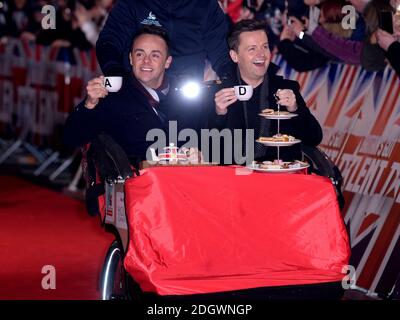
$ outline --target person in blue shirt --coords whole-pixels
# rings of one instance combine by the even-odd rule
[[[129,69],[129,62],[126,56],[130,49],[130,44],[134,35],[141,26],[148,25],[161,26],[166,30],[171,40],[171,54],[174,59],[174,64],[170,67],[169,73],[203,80],[203,76],[206,58],[210,61],[214,70],[221,77],[230,72],[233,67],[228,54],[229,50],[226,41],[226,35],[228,31],[228,25],[224,13],[216,0],[119,0],[112,9],[96,44],[97,57],[101,68],[105,75],[120,75],[125,69]]]

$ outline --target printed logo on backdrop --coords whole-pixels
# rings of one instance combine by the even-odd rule
[[[369,126],[373,123],[376,112],[369,110],[372,106],[372,104],[367,102],[372,100],[372,90],[374,82],[372,74],[369,72],[359,68],[353,77],[352,84],[344,83],[348,89],[346,93],[343,94],[343,99],[339,96],[335,95],[335,101],[332,105],[332,109],[336,110],[337,114],[334,112],[330,112],[326,120],[334,128],[350,134],[356,134],[358,133],[363,136],[369,130]]]
[[[341,79],[343,78],[344,74],[343,70],[345,66],[344,64],[338,64],[334,63],[336,64],[331,64],[329,70],[327,80],[327,90],[328,98],[332,98],[333,95],[337,92],[340,87],[341,83]],[[329,99],[330,103],[332,99]]]
[[[400,80],[389,65],[383,72],[369,72],[356,66],[333,63],[324,68],[305,73],[299,73],[292,70],[280,55],[273,56],[273,62],[281,67],[279,74],[297,81],[301,84],[301,92],[311,110],[323,127],[324,139],[320,146],[339,168],[344,179],[343,188],[347,205],[343,215],[350,232],[352,255],[350,263],[354,267],[342,283],[347,287],[356,286],[367,289],[371,292],[388,292],[395,282],[394,278],[398,273],[398,266],[394,261],[399,254],[400,225],[398,226],[400,207],[400,157],[398,152],[400,145]]]
[[[377,287],[384,272],[389,273],[391,265],[386,269],[391,256],[396,255],[395,244],[398,238],[394,221],[398,218],[400,195],[399,191],[400,179],[400,169],[399,158],[394,151],[398,145],[400,131],[398,126],[400,101],[399,96],[400,92],[399,80],[391,68],[387,68],[384,72],[371,74],[363,70],[357,72],[350,86],[346,86],[345,76],[347,72],[353,73],[350,69],[344,70],[340,80],[348,91],[340,94],[348,97],[341,100],[340,105],[334,102],[329,107],[330,112],[325,121],[323,148],[332,155],[344,178],[345,197],[348,203],[348,208],[345,213],[345,222],[349,226],[352,246],[352,257],[351,264],[355,266],[358,274],[357,285],[373,292]],[[338,96],[334,85],[330,93],[330,98]],[[337,81],[335,76],[329,80]]]
[[[393,69],[387,68],[384,73],[383,78],[384,80],[380,87],[381,89],[378,93],[378,99],[379,103],[377,107],[374,105],[377,110],[376,118],[371,129],[370,134],[378,136],[389,136],[393,138],[396,129],[392,126],[396,123],[396,115],[395,111],[400,107],[400,80],[396,74]],[[399,133],[397,130],[397,134]]]
[[[325,83],[329,70],[328,65],[324,67],[320,68],[307,73],[308,80],[305,84],[301,89],[302,94],[304,98],[307,102],[312,99],[313,96],[320,91],[321,88]],[[311,106],[309,102],[308,104],[309,108]]]
[[[341,148],[347,137],[352,137],[356,136],[361,137],[374,136],[392,140],[397,136],[395,127],[397,120],[395,109],[396,103],[399,103],[398,96],[400,92],[396,87],[399,81],[394,73],[388,78],[378,73],[372,74],[362,70],[354,79],[354,83],[349,86],[348,92],[342,95],[347,95],[346,100],[340,100],[340,96],[334,91],[327,95],[327,100],[332,102],[332,104],[328,103],[329,108],[324,107],[324,95],[322,89],[318,96],[318,103],[320,107],[318,108],[317,117],[320,122],[324,124],[324,139],[322,144],[330,148]],[[343,135],[340,142],[332,144],[338,134]],[[351,145],[353,150],[355,150],[356,145],[352,142],[347,148]],[[332,96],[338,99],[339,103],[335,102]]]
[[[373,292],[376,288],[385,269],[390,257],[396,255],[395,244],[399,238],[399,231],[396,235],[396,225],[388,222],[395,218],[399,206],[395,204],[395,200],[380,195],[368,196],[355,193],[348,210],[345,221],[350,227],[350,235],[352,246],[352,257],[350,263],[355,266],[359,276],[357,282],[358,286],[368,289]]]
[[[323,119],[325,128],[329,127],[337,131],[344,131],[351,135],[364,137],[368,135],[375,136],[394,137],[395,135],[393,126],[396,122],[395,110],[400,92],[399,80],[394,72],[389,67],[382,73],[370,73],[360,68],[354,75],[353,82],[349,85],[344,77],[339,80],[345,88],[349,88],[344,93],[338,94],[334,89],[329,95],[329,108],[329,113]],[[353,78],[353,71],[348,69],[346,70]],[[317,118],[321,121],[321,117]]]
[[[358,76],[354,81],[354,86],[352,90],[349,95],[349,101],[348,108],[345,115],[350,118],[356,117],[358,119],[363,119],[364,117],[363,109],[366,104],[364,102],[366,97],[374,84],[373,77],[374,73],[367,71],[362,69]]]
[[[155,15],[150,11],[147,18],[143,19],[141,22],[141,24],[148,25],[154,25],[160,27],[162,26],[158,20],[157,19]]]
[[[327,114],[325,119],[319,121],[326,127],[342,129],[342,130],[346,127],[346,123],[339,121],[340,117],[345,109],[346,105],[349,101],[348,97],[351,92],[353,92],[357,76],[361,69],[355,66],[349,65],[333,65],[328,75],[327,91],[328,105],[329,112]],[[346,87],[346,90],[341,89]]]

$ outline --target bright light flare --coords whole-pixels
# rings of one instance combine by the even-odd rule
[[[194,82],[188,82],[181,88],[182,92],[185,97],[193,99],[194,98],[198,97],[200,93],[200,87],[198,83]]]

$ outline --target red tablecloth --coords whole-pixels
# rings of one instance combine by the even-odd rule
[[[129,246],[124,263],[127,270],[145,291],[155,292],[161,295],[174,295],[217,292],[269,286],[295,285],[339,281],[345,277],[341,270],[348,262],[350,252],[347,235],[339,210],[334,190],[329,180],[315,175],[254,173],[239,176],[233,167],[157,167],[144,170],[142,176],[127,180],[126,185],[126,200],[130,237]]]

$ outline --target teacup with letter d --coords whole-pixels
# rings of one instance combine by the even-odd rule
[[[250,99],[252,97],[253,91],[253,87],[249,85],[237,85],[239,86],[234,86],[235,94],[239,101],[246,101]]]

